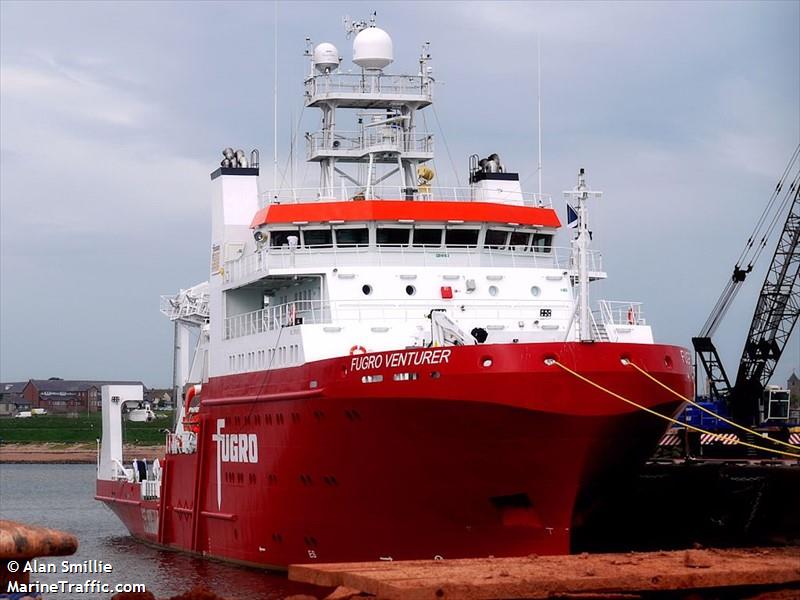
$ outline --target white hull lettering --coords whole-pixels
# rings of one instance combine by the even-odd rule
[[[439,348],[420,351],[405,351],[371,355],[352,356],[350,370],[355,371],[360,371],[380,369],[384,366],[391,368],[410,366],[433,365],[445,364],[449,362],[452,350]]]

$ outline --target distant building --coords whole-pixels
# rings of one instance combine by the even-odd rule
[[[5,383],[0,383],[0,417],[6,417],[15,416],[18,412],[30,410],[30,403],[23,397],[23,390],[27,382],[7,382]]]
[[[790,392],[790,397],[796,405],[800,400],[800,378],[793,372],[787,381],[787,388]]]
[[[172,400],[172,390],[165,388],[151,388],[148,392],[147,397],[153,405],[153,409],[170,410],[174,408]]]
[[[45,380],[30,380],[24,385],[23,396],[32,408],[46,409],[49,414],[59,414],[97,412],[101,410],[102,399],[101,390],[102,385],[139,385],[146,387],[139,381],[107,381],[67,380],[53,378]]]

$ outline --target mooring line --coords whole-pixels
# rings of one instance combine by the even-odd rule
[[[546,359],[545,362],[548,366],[554,365],[571,374],[582,381],[626,403],[664,420],[693,431],[710,435],[716,438],[721,437],[721,435],[703,429],[677,420],[671,417],[662,414],[654,410],[639,404],[620,395],[585,377],[554,359]],[[737,439],[737,444],[772,453],[800,459],[800,454],[764,447]]]
[[[623,359],[622,364],[631,366],[646,377],[678,398],[706,413],[738,429],[766,440],[773,443],[782,445],[795,450],[800,450],[800,446],[785,442],[777,439],[771,438],[765,434],[757,432],[724,417],[682,395],[665,384],[628,359]]]

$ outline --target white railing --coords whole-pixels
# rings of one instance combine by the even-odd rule
[[[388,95],[406,95],[421,96],[430,101],[432,97],[432,87],[433,79],[427,75],[391,75],[380,73],[333,73],[310,76],[305,82],[305,94],[308,101],[320,96],[343,94]]]
[[[362,156],[370,152],[395,151],[422,153],[433,153],[433,136],[427,133],[404,133],[401,128],[386,126],[378,126],[359,132],[344,132],[336,131],[333,135],[320,132],[306,135],[307,142],[307,159],[311,160],[318,154],[326,155],[339,153],[346,156],[357,153]]]
[[[330,303],[317,300],[312,301],[295,301],[225,318],[225,339],[230,339],[247,335],[251,335],[287,326],[291,326],[303,323],[331,323]]]
[[[605,325],[645,325],[646,321],[643,315],[642,306],[641,302],[599,300],[601,322]]]
[[[223,273],[224,283],[233,283],[259,275],[264,276],[272,269],[288,269],[314,267],[323,265],[333,267],[362,266],[408,266],[413,267],[438,266],[547,268],[574,271],[571,248],[548,247],[536,252],[532,247],[514,247],[507,249],[487,247],[480,248],[461,246],[415,246],[380,244],[373,246],[327,247],[301,246],[292,250],[287,247],[264,248],[259,251],[225,263]],[[603,273],[602,254],[591,250],[588,254],[590,273]]]
[[[372,321],[385,322],[403,322],[424,320],[432,308],[443,308],[439,303],[428,301],[411,302],[407,301],[340,300],[336,301],[298,301],[225,318],[225,339],[257,334],[287,326],[303,324],[319,324]],[[540,320],[542,303],[534,300],[511,303],[499,303],[491,299],[475,299],[463,304],[464,310],[471,319],[526,320]],[[555,317],[553,323],[562,323],[563,319]]]
[[[147,479],[140,482],[141,498],[143,500],[156,500],[160,498],[160,491],[161,481],[156,479]]]
[[[420,185],[412,191],[399,185],[373,186],[351,186],[341,185],[327,191],[316,188],[284,188],[268,190],[260,194],[263,205],[276,204],[305,203],[323,201],[378,200],[411,200],[471,202],[497,202],[507,204],[510,197],[521,198],[521,204],[529,207],[552,208],[551,196],[546,194],[511,192],[504,188],[488,189],[471,186],[461,187]]]

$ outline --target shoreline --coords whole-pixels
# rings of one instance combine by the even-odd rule
[[[0,447],[0,464],[96,464],[97,458],[97,444],[87,443],[2,443]],[[128,463],[135,459],[144,459],[150,461],[156,458],[163,462],[165,451],[164,445],[127,445],[123,445],[123,462]]]

